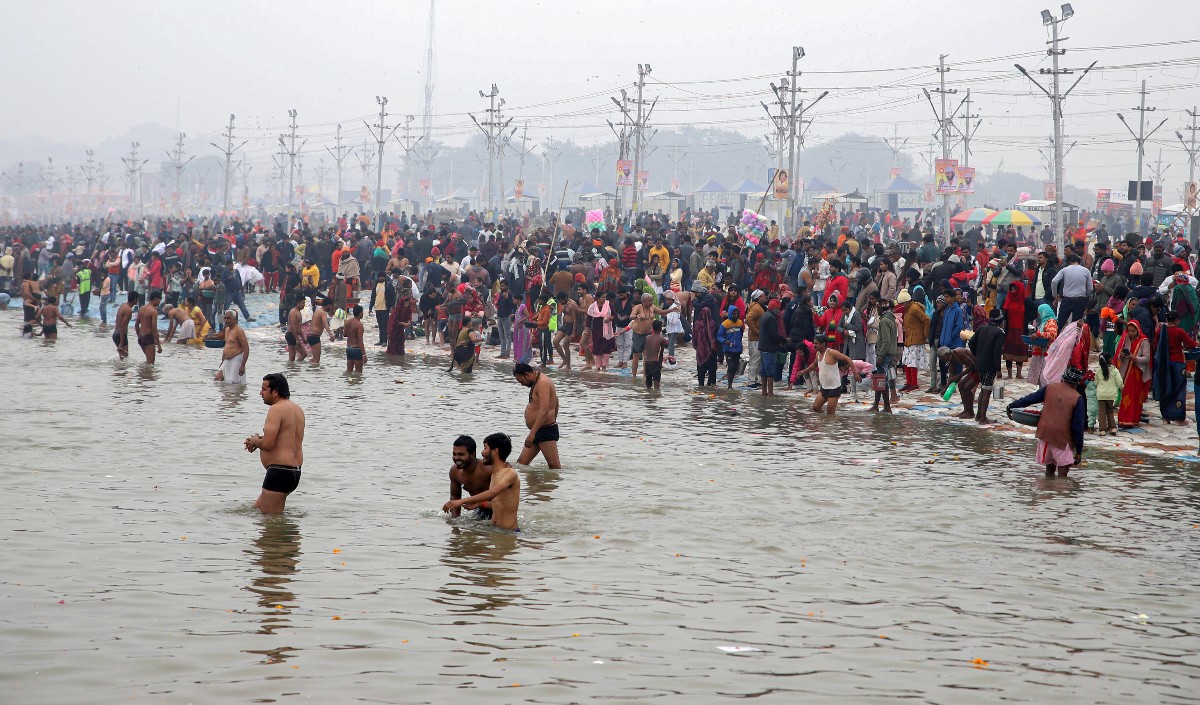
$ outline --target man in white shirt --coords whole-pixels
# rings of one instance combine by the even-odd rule
[[[1057,304],[1057,319],[1060,326],[1065,326],[1072,320],[1083,320],[1087,306],[1093,291],[1093,280],[1090,271],[1082,265],[1079,255],[1072,254],[1067,257],[1068,265],[1059,271],[1052,280],[1051,285]]]

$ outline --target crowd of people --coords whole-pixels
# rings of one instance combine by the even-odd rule
[[[419,337],[450,349],[451,368],[470,373],[486,346],[497,347],[497,358],[538,367],[605,371],[627,368],[634,379],[656,388],[664,370],[678,369],[683,348],[692,351],[698,386],[715,386],[720,367],[727,388],[740,378],[766,397],[797,388],[814,397],[812,409],[833,415],[843,394],[873,393],[872,409],[887,412],[907,392],[959,394],[964,416],[986,426],[997,380],[1026,378],[1040,388],[1061,380],[1063,370],[1049,364],[1054,341],[1076,322],[1085,327],[1089,355],[1082,358],[1086,397],[1117,413],[1088,413],[1102,434],[1147,423],[1143,405],[1152,393],[1165,421],[1185,425],[1186,385],[1200,312],[1192,244],[1172,231],[1112,239],[1104,228],[1071,228],[1061,250],[1042,233],[977,226],[943,235],[930,222],[904,220],[889,212],[835,212],[823,222],[804,221],[795,233],[782,233],[775,223],[761,240],[746,238],[733,221],[720,225],[712,213],[688,214],[677,220],[654,216],[584,230],[578,213],[489,222],[474,212],[462,218],[390,216],[383,225],[356,214],[318,225],[290,220],[123,223],[3,229],[2,285],[18,281],[27,324],[51,338],[63,317],[62,298],[72,293],[84,317],[98,288],[101,322],[123,291],[126,299],[116,312],[114,342],[122,353],[129,347],[124,329],[136,311],[137,345],[159,351],[158,317],[168,319],[167,339],[196,342],[210,334],[224,337],[238,361],[224,375],[241,378],[250,347],[243,334],[226,335],[241,317],[252,322],[244,294],[254,287],[279,296],[278,319],[291,360],[320,359],[321,340],[345,338],[348,370],[361,371],[366,349],[364,317],[375,322],[378,345],[394,356],[406,354],[406,341]]]

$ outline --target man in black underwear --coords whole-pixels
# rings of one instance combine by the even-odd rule
[[[525,363],[517,363],[514,367],[513,373],[518,382],[530,389],[528,403],[524,413],[526,425],[530,430],[517,463],[528,465],[540,452],[545,458],[550,469],[561,469],[557,446],[559,438],[559,429],[557,423],[559,404],[555,386],[548,377]]]
[[[476,443],[472,437],[463,435],[454,440],[452,451],[452,465],[449,474],[451,484],[450,493],[451,500],[461,500],[464,489],[469,496],[479,495],[489,489],[491,480],[491,468],[476,457]],[[490,507],[486,502],[477,509],[472,517],[478,520],[491,520],[492,512]],[[453,507],[450,513],[454,517],[460,516],[461,507]]]
[[[265,404],[269,406],[263,432],[249,437],[243,443],[248,452],[261,451],[260,460],[266,471],[261,493],[254,506],[264,513],[283,513],[285,506],[286,498],[298,485],[301,475],[305,421],[303,409],[290,399],[290,389],[285,376],[279,372],[264,376],[261,387],[260,395]]]
[[[294,304],[288,314],[287,332],[285,334],[285,339],[287,346],[289,362],[302,361],[307,357],[304,347],[300,344],[299,337],[302,333],[302,314],[305,304],[305,297],[297,296]]]
[[[128,355],[128,327],[133,315],[133,306],[139,302],[139,296],[138,292],[130,291],[127,296],[127,301],[119,306],[114,321],[114,331],[112,339],[117,348],[121,360],[125,359]]]
[[[162,291],[155,290],[150,292],[148,302],[140,307],[136,324],[137,342],[144,354],[148,363],[153,364],[155,360],[155,353],[162,353],[161,342],[159,337],[157,305],[162,301]]]

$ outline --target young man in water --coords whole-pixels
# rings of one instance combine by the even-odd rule
[[[644,346],[645,362],[645,384],[647,389],[660,389],[663,360],[663,354],[667,344],[667,338],[662,334],[663,322],[659,320],[654,320],[652,326],[652,333],[646,337]]]
[[[285,506],[286,498],[298,485],[301,475],[305,421],[303,409],[290,399],[290,390],[286,378],[281,373],[272,373],[263,377],[260,393],[264,403],[269,406],[263,432],[249,437],[243,443],[248,452],[260,451],[260,460],[266,471],[261,493],[254,506],[264,514],[283,513]]]
[[[139,308],[136,326],[137,342],[145,356],[147,363],[153,364],[155,360],[155,355],[162,352],[161,343],[159,336],[157,306],[162,300],[162,292],[154,289],[149,295],[147,303]]]
[[[288,313],[287,331],[285,337],[290,362],[303,361],[308,356],[300,342],[298,336],[302,335],[302,314],[305,304],[305,297],[297,296],[293,306]]]
[[[139,302],[139,295],[135,292],[128,292],[127,301],[119,306],[114,321],[114,331],[112,339],[117,348],[120,359],[124,360],[128,355],[128,327],[133,315],[133,306]]]
[[[560,435],[557,420],[559,404],[555,386],[548,377],[526,363],[516,363],[513,373],[518,382],[530,389],[528,402],[524,414],[526,424],[530,431],[525,441],[518,462],[523,465],[528,465],[539,453],[543,454],[550,469],[561,469],[557,446]]]
[[[317,306],[314,310],[310,328],[310,332],[307,336],[306,341],[310,347],[313,355],[312,362],[315,366],[320,363],[321,353],[321,339],[328,331],[332,339],[332,334],[329,323],[330,319],[329,315],[333,308],[333,299],[326,298],[319,301]]]
[[[484,493],[490,486],[492,469],[476,458],[476,443],[471,436],[461,435],[454,441],[452,449],[452,464],[449,474],[451,484],[450,497],[452,501],[462,499],[464,490],[472,497]],[[488,503],[484,502],[475,512],[474,519],[487,520],[492,519],[492,511]],[[451,516],[460,517],[461,507],[453,507],[450,511]]]
[[[517,520],[520,490],[520,479],[514,468],[506,462],[511,450],[511,441],[507,435],[500,433],[495,433],[485,437],[483,445],[483,462],[491,466],[492,470],[490,478],[489,488],[485,491],[467,498],[448,501],[443,507],[443,512],[452,512],[464,506],[469,508],[489,502],[492,512],[492,523],[495,527],[520,532]]]
[[[71,327],[69,323],[63,318],[57,304],[56,297],[46,297],[46,303],[39,310],[37,316],[41,319],[43,336],[47,340],[57,340],[57,323],[61,321],[66,327]]]
[[[352,309],[352,317],[347,319],[344,326],[344,333],[347,345],[346,350],[347,372],[352,373],[362,374],[364,361],[364,343],[363,306],[355,305]]]

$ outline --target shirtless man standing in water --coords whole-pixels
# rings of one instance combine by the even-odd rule
[[[147,363],[153,364],[155,360],[155,353],[162,353],[161,342],[159,337],[157,305],[162,301],[162,291],[155,290],[150,293],[147,303],[139,308],[136,326],[137,340],[138,345],[144,353]]]
[[[512,447],[511,441],[507,435],[500,433],[494,433],[485,438],[483,444],[483,462],[491,466],[492,470],[489,487],[486,491],[461,499],[452,499],[443,505],[443,511],[454,513],[464,506],[470,509],[486,502],[490,504],[493,525],[498,528],[519,532],[517,517],[520,494],[520,479],[514,468],[506,462]]]
[[[264,375],[259,396],[269,408],[262,433],[248,437],[243,444],[248,452],[260,451],[260,460],[266,471],[261,493],[254,506],[265,514],[283,513],[287,496],[296,489],[300,480],[303,457],[302,449],[305,425],[305,416],[302,408],[290,400],[290,389],[285,376],[279,373]]]
[[[345,339],[347,344],[346,350],[347,372],[352,373],[362,374],[364,361],[364,327],[362,322],[363,310],[362,305],[355,305],[352,309],[352,316],[345,321],[344,330]]]
[[[314,311],[310,326],[310,332],[306,340],[311,349],[313,355],[312,362],[315,365],[320,363],[321,355],[321,341],[323,336],[330,331],[329,322],[329,314],[334,305],[331,299],[324,299]]]
[[[548,377],[525,363],[516,363],[513,373],[518,382],[530,389],[528,403],[524,413],[526,425],[530,430],[517,463],[527,465],[541,452],[545,458],[550,469],[561,469],[557,446],[560,435],[557,420],[559,404],[555,386]]]
[[[293,306],[289,311],[287,329],[285,336],[289,358],[289,362],[302,361],[308,356],[303,347],[300,343],[298,336],[302,335],[302,314],[305,303],[304,297],[297,297]]]
[[[224,342],[221,367],[216,374],[215,380],[238,384],[245,384],[246,365],[249,355],[249,344],[244,330],[238,324],[238,313],[232,309],[224,313]]]
[[[114,321],[114,331],[112,339],[117,348],[121,360],[125,359],[128,355],[128,327],[133,315],[133,305],[139,301],[139,295],[135,292],[128,292],[127,301],[119,306]]]

